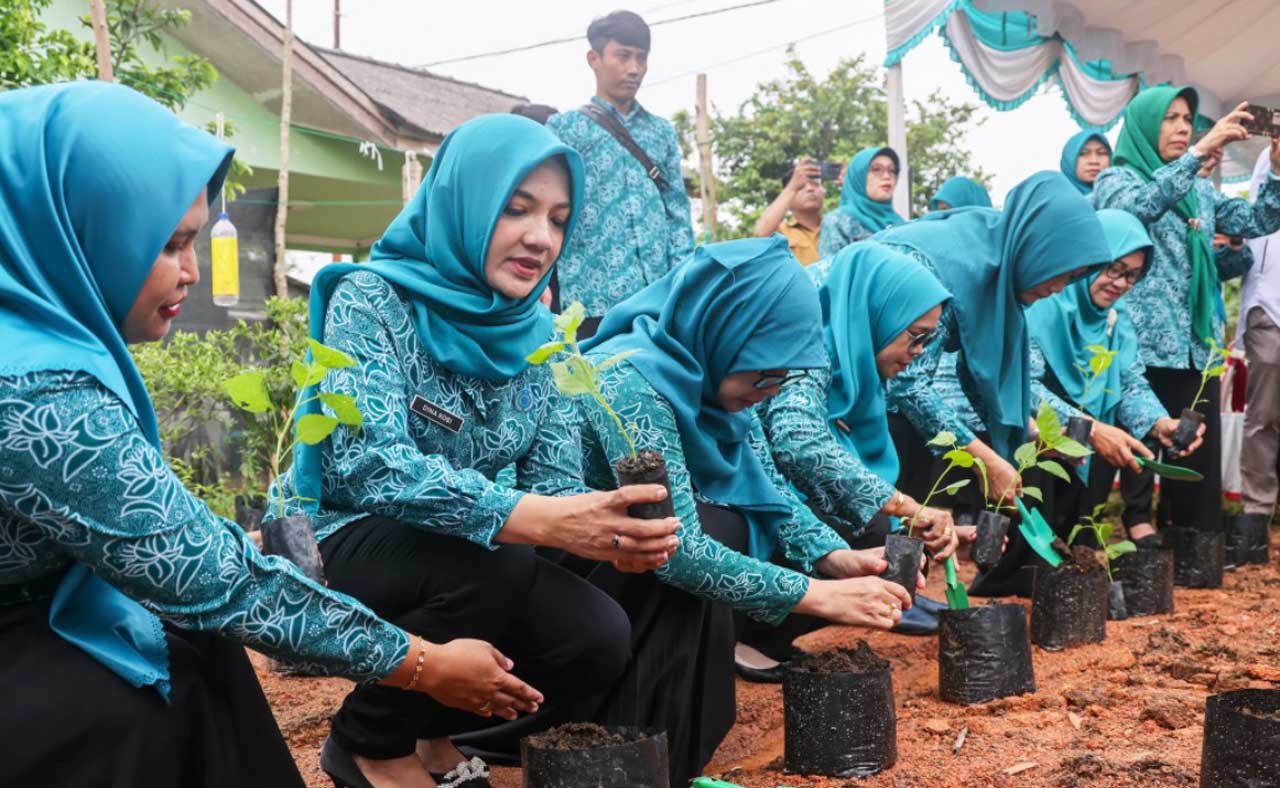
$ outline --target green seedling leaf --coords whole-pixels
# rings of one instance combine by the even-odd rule
[[[581,302],[574,301],[557,316],[554,321],[554,326],[564,337],[564,341],[569,344],[576,343],[576,332],[585,319],[585,308]]]
[[[643,352],[641,348],[634,348],[612,355],[596,366],[596,371],[603,371],[611,367],[635,354]]]
[[[943,454],[943,459],[947,460],[958,467],[965,468],[969,468],[974,465],[975,459],[970,453],[962,449],[953,449]]]
[[[544,363],[552,356],[561,351],[566,347],[566,343],[562,341],[551,341],[544,344],[528,355],[526,359],[531,365],[540,365]]]
[[[1021,445],[1015,450],[1014,459],[1017,466],[1020,470],[1024,470],[1034,465],[1036,456],[1036,444],[1029,442]]]
[[[1217,378],[1224,374],[1226,367],[1225,365],[1219,365],[1205,370],[1204,376],[1208,378]]]
[[[1103,522],[1097,526],[1099,540],[1102,544],[1106,544],[1113,534],[1114,528],[1110,522]]]
[[[953,433],[948,431],[943,431],[936,434],[926,445],[939,447],[954,446],[957,440],[957,436]]]
[[[554,384],[561,393],[567,396],[589,394],[593,391],[589,380],[584,382],[579,375],[575,375],[574,369],[569,360],[551,363]]]
[[[1059,435],[1058,440],[1053,444],[1052,448],[1060,454],[1067,457],[1075,459],[1087,457],[1092,453],[1091,450],[1074,440],[1065,436]]]
[[[1037,463],[1037,467],[1061,479],[1070,483],[1072,479],[1062,465],[1055,461],[1051,460],[1042,460]]]
[[[302,388],[320,383],[327,375],[329,371],[326,367],[317,363],[308,364],[295,360],[291,367],[291,375],[297,387]]]
[[[1044,445],[1056,447],[1055,440],[1061,436],[1062,430],[1061,422],[1057,414],[1047,402],[1042,402],[1036,416],[1036,423],[1040,436],[1040,440]]]
[[[1043,495],[1041,489],[1033,486],[1024,486],[1022,489],[1022,495],[1032,498],[1038,502],[1043,502]]]
[[[306,381],[308,368],[306,364],[299,360],[293,360],[290,370],[292,379],[297,388],[302,388],[306,386]]]
[[[349,356],[342,352],[324,345],[313,339],[308,339],[308,343],[314,362],[328,369],[339,369],[354,366],[356,362]]]
[[[980,476],[982,481],[984,498],[989,497],[990,491],[989,482],[985,462],[981,459],[973,456],[974,464],[979,470]]]
[[[268,411],[272,405],[263,374],[259,372],[247,372],[236,376],[224,382],[223,386],[237,407],[250,412],[259,413]]]
[[[1136,545],[1132,541],[1126,540],[1105,546],[1105,554],[1109,561],[1113,560],[1118,557],[1129,553],[1133,553],[1137,551]]]
[[[356,399],[349,395],[333,393],[320,393],[320,401],[332,410],[339,422],[348,426],[360,426],[363,422],[363,416],[356,403]]]
[[[967,479],[963,479],[950,484],[944,488],[944,492],[950,495],[954,495],[958,490],[963,488],[969,484],[971,480]]]
[[[329,436],[340,422],[337,418],[319,414],[309,414],[301,417],[297,423],[297,439],[306,445],[314,445],[319,443]]]
[[[1091,527],[1083,524],[1076,524],[1072,528],[1066,541],[1068,545],[1074,544],[1080,532]]]

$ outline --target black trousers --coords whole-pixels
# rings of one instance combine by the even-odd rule
[[[0,741],[4,742],[0,766],[0,784],[8,788],[62,786],[196,786],[221,787],[304,786],[277,726],[242,645],[213,635],[166,627],[171,679],[170,704],[151,688],[136,689],[48,627],[49,600],[0,608],[0,697],[4,697],[4,712],[0,716]]]
[[[1202,395],[1204,400],[1196,409],[1205,416],[1204,444],[1191,456],[1170,461],[1202,473],[1205,478],[1199,482],[1174,481],[1162,478],[1157,517],[1161,524],[1212,531],[1221,529],[1222,508],[1220,391],[1217,381],[1210,381]],[[1190,404],[1200,384],[1200,371],[1152,367],[1147,367],[1146,375],[1153,392],[1175,418]]]
[[[625,612],[611,599],[574,574],[522,546],[503,546],[493,551],[462,539],[436,534],[393,519],[373,516],[347,525],[320,543],[330,587],[359,599],[385,619],[434,643],[468,637],[488,641],[516,663],[514,673],[544,693],[546,706],[560,707],[576,696],[612,686],[626,667],[630,632]],[[360,685],[347,696],[332,722],[332,735],[343,748],[370,758],[396,758],[414,753],[417,739],[437,738],[493,725],[493,721],[447,707],[425,695],[377,685]]]

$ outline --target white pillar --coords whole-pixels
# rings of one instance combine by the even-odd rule
[[[888,112],[888,145],[898,153],[901,161],[901,170],[893,197],[893,208],[902,217],[910,217],[910,197],[909,156],[907,148],[905,97],[904,99],[902,65],[901,62],[887,68],[886,89]]]

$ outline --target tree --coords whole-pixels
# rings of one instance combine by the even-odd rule
[[[52,0],[5,0],[5,9],[0,15],[0,90],[65,81],[93,75],[97,67],[92,44],[78,40],[67,30],[49,30],[40,20],[41,15],[52,4]]]
[[[860,56],[840,61],[826,79],[816,79],[791,48],[782,78],[760,84],[752,97],[745,101],[734,115],[717,115],[713,109],[711,120],[719,193],[721,197],[723,238],[745,235],[781,187],[781,179],[790,163],[802,157],[847,162],[858,150],[887,141],[887,113],[882,72]],[[956,103],[936,91],[924,102],[914,101],[907,128],[913,215],[925,212],[929,198],[947,177],[961,173],[987,184],[992,176],[972,164],[972,154],[961,145],[969,128],[985,121],[974,104]],[[691,114],[681,110],[674,119],[685,155],[695,150]],[[828,187],[828,210],[838,205],[839,187]]]

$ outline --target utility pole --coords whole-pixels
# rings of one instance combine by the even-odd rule
[[[697,74],[696,113],[696,136],[699,153],[700,181],[700,194],[702,205],[703,218],[702,225],[708,241],[714,236],[716,224],[716,185],[713,174],[711,140],[709,129],[709,117],[707,105],[707,83],[706,74]]]
[[[334,0],[334,40],[333,49],[340,49],[340,37],[341,15],[340,6],[341,0]]]
[[[287,296],[286,229],[289,193],[289,163],[292,96],[292,63],[293,55],[292,0],[285,0],[285,24],[283,38],[283,67],[280,124],[280,141],[281,151],[278,175],[278,197],[274,231],[275,253],[273,276],[276,295],[282,298]]]
[[[89,5],[95,42],[99,80],[106,82],[114,82],[107,16],[104,0],[89,0]]]

